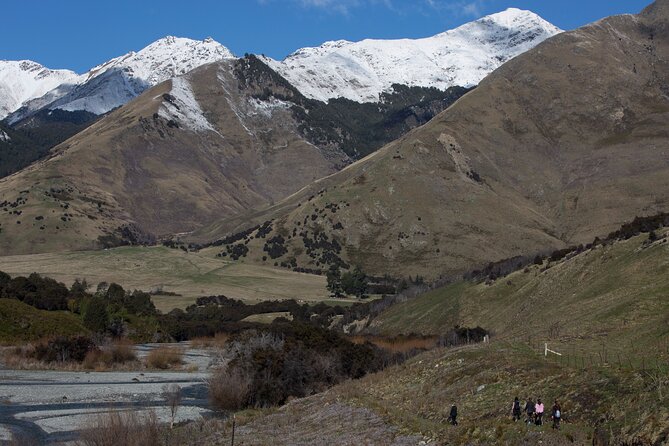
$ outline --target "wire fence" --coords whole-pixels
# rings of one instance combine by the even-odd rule
[[[605,345],[595,346],[579,346],[563,341],[536,339],[527,338],[523,339],[518,338],[515,342],[520,341],[546,360],[558,365],[579,369],[598,368],[615,368],[636,371],[655,371],[669,373],[669,340],[646,343],[642,346],[630,345],[626,347]]]

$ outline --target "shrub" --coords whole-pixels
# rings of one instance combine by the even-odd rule
[[[183,351],[181,348],[164,346],[151,350],[146,357],[146,362],[149,367],[160,369],[166,369],[183,363]]]
[[[162,444],[160,432],[160,426],[156,414],[151,412],[143,416],[135,412],[124,412],[112,411],[112,412],[95,416],[82,432],[79,444],[83,446],[114,446],[118,445],[133,446],[158,446]]]
[[[46,362],[83,362],[88,353],[97,349],[95,343],[89,338],[84,336],[68,337],[59,336],[36,345],[32,353],[35,359]]]
[[[245,375],[239,371],[233,371],[226,369],[220,369],[214,372],[208,383],[209,387],[209,395],[210,401],[213,407],[219,410],[225,410],[234,411],[242,409],[248,405],[252,384],[252,379],[247,375]]]
[[[303,397],[323,390],[346,379],[363,377],[366,373],[380,370],[387,361],[386,354],[371,344],[355,345],[334,332],[304,324],[275,323],[266,331],[249,330],[233,337],[220,356],[228,364],[226,368],[214,375],[210,384],[212,400],[216,407],[229,410],[236,410],[247,406],[264,407],[284,404],[289,397]]]

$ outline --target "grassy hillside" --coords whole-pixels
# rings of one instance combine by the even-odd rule
[[[669,395],[659,382],[657,374],[634,372],[610,367],[574,368],[544,360],[539,354],[517,344],[497,343],[490,346],[472,346],[449,350],[439,349],[418,356],[402,365],[340,385],[325,393],[290,403],[279,410],[238,415],[236,440],[246,445],[272,445],[277,437],[289,444],[309,444],[314,441],[334,444],[345,439],[355,440],[345,444],[373,444],[416,445],[421,441],[437,445],[598,445],[615,444],[660,445],[669,437]],[[559,431],[553,430],[547,416],[542,427],[511,421],[511,402],[517,395],[521,400],[541,398],[549,410],[556,398],[562,406],[563,423]],[[202,440],[203,445],[230,444],[230,428]],[[459,407],[459,426],[453,427],[447,422],[450,406],[454,403]],[[358,419],[370,420],[361,426]],[[314,439],[314,431],[319,433],[318,439]]]
[[[62,335],[66,336],[87,333],[88,331],[82,324],[79,318],[71,313],[40,310],[16,300],[2,298],[0,302],[0,342],[30,341],[53,335]]]
[[[227,296],[252,302],[261,300],[294,298],[309,301],[321,301],[329,298],[324,277],[297,273],[275,268],[251,265],[217,259],[212,252],[188,253],[178,250],[161,247],[146,248],[142,247],[125,247],[102,251],[74,252],[0,257],[0,270],[15,276],[37,272],[69,285],[77,278],[86,280],[94,286],[103,281],[118,283],[126,289],[139,289],[147,292],[160,288],[164,291],[180,294],[182,296],[154,296],[153,301],[160,310],[167,311],[175,307],[184,307],[194,302],[196,297],[222,294]]]
[[[559,350],[579,349],[586,353],[599,352],[604,345],[611,354],[649,349],[651,355],[655,345],[669,341],[669,246],[665,230],[658,233],[660,239],[649,243],[649,234],[643,234],[625,241],[597,247],[561,261],[532,266],[500,279],[491,284],[459,283],[435,290],[417,298],[390,308],[373,321],[372,329],[388,334],[415,332],[441,334],[456,325],[469,326],[479,325],[493,332],[494,336],[504,339],[526,339],[531,337],[534,342],[546,341]]]

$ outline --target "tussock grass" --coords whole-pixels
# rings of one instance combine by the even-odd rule
[[[154,412],[150,412],[146,415],[141,415],[133,411],[124,412],[110,411],[111,412],[94,416],[85,428],[78,443],[81,446],[115,446],[119,445],[130,446],[159,446],[164,444],[161,433],[161,427]]]
[[[138,359],[133,347],[132,343],[126,340],[119,340],[114,342],[111,346],[99,350],[95,350],[88,353],[82,364],[83,368],[91,370],[102,371],[113,369],[127,368],[128,363],[132,363],[134,367],[140,366]]]
[[[184,350],[178,347],[166,346],[162,346],[152,350],[147,354],[146,361],[147,367],[165,370],[171,368],[182,365],[184,361],[183,360]]]

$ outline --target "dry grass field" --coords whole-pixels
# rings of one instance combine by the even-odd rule
[[[298,273],[276,268],[224,261],[205,251],[198,253],[189,253],[163,247],[124,247],[102,251],[87,251],[11,256],[0,257],[0,270],[13,275],[27,275],[34,272],[51,277],[69,286],[76,278],[85,279],[94,287],[101,282],[115,282],[127,289],[137,289],[145,291],[160,289],[164,291],[178,294],[178,296],[160,295],[154,297],[155,304],[161,311],[168,311],[173,308],[182,308],[194,302],[198,296],[223,295],[251,302],[275,299],[294,299],[306,301],[321,301],[329,299],[325,277]]]

